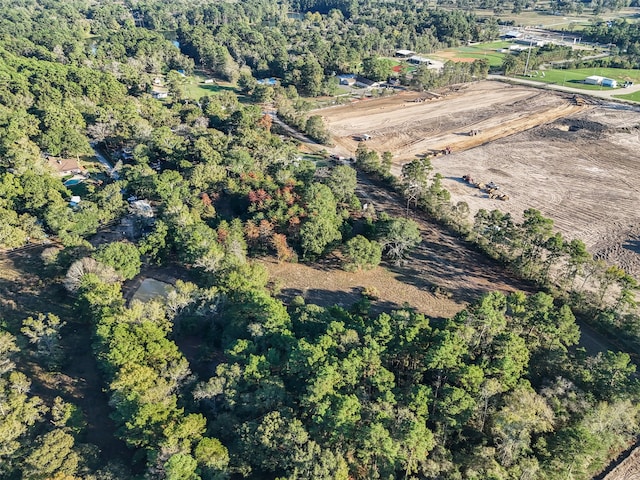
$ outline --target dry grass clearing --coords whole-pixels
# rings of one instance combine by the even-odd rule
[[[369,271],[351,272],[344,271],[335,266],[325,267],[309,264],[278,263],[269,259],[260,260],[267,268],[271,276],[280,288],[286,300],[298,295],[304,297],[307,302],[327,306],[333,304],[348,307],[363,297],[361,293],[364,288],[374,289],[378,294],[375,308],[392,309],[402,308],[406,304],[425,314],[436,317],[450,317],[462,309],[466,303],[432,294],[428,282],[423,280],[414,284],[407,283],[402,273],[379,267]]]
[[[379,309],[393,309],[403,307],[406,302],[431,317],[449,317],[486,293],[492,291],[510,292],[516,290],[530,291],[530,286],[516,279],[503,267],[472,248],[465,242],[419,212],[410,211],[411,218],[418,223],[422,236],[422,241],[411,253],[404,265],[380,267],[370,271],[348,273],[340,269],[336,258],[332,257],[323,263],[312,265],[282,263],[263,260],[273,280],[282,290],[285,300],[301,294],[308,302],[331,306],[336,303],[347,306],[360,300],[362,288],[375,288],[379,295],[375,306]],[[376,184],[365,176],[358,175],[358,196],[375,207],[376,211],[399,217],[406,214],[402,200],[386,188]]]

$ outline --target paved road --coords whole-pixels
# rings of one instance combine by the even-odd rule
[[[584,96],[593,96],[637,105],[639,103],[613,97],[615,95],[628,94],[640,91],[640,85],[635,85],[631,87],[623,89],[590,90],[586,90],[563,85],[554,84],[525,79],[511,77],[507,77],[502,75],[488,75],[488,79],[528,85],[540,88],[555,90],[578,94]]]

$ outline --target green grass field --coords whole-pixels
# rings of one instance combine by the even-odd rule
[[[197,100],[204,96],[214,94],[226,90],[235,91],[237,86],[217,79],[214,84],[204,84],[204,79],[212,77],[207,77],[200,73],[195,73],[194,75],[186,78],[184,86],[185,94],[190,98]]]
[[[458,58],[467,59],[487,59],[490,66],[499,66],[502,64],[505,54],[496,51],[502,49],[507,48],[513,43],[505,41],[497,41],[468,46],[463,46],[439,51],[429,55],[437,60],[446,61]]]
[[[614,95],[615,98],[618,98],[632,101],[636,102],[640,102],[640,91],[630,94],[626,94]]]
[[[630,69],[602,68],[586,68],[584,69],[556,69],[544,70],[544,77],[541,76],[541,71],[534,72],[534,76],[530,77],[533,80],[542,82],[569,86],[586,90],[594,90],[611,89],[608,87],[604,87],[597,85],[589,85],[582,83],[586,77],[596,75],[617,80],[620,85],[625,81],[632,81],[635,83],[640,82],[640,70]],[[519,76],[521,79],[526,77]]]

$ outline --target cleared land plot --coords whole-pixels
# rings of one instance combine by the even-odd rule
[[[513,21],[515,24],[525,26],[536,26],[561,30],[570,27],[571,31],[579,31],[592,23],[593,19],[592,10],[586,8],[582,15],[554,15],[550,12],[551,8],[548,7],[548,1],[535,4],[537,8],[547,8],[547,11],[539,11],[525,10],[518,14],[510,12],[511,8],[507,7],[504,12],[499,14],[487,9],[476,9],[471,11],[479,17],[506,22]],[[630,7],[612,12],[602,12],[597,17],[606,20],[620,18],[634,19],[637,14],[637,8]]]
[[[622,266],[636,276],[640,275],[640,159],[637,154],[640,149],[639,111],[636,107],[611,104],[576,106],[572,96],[493,82],[480,82],[445,98],[419,103],[411,102],[420,94],[404,94],[393,98],[369,101],[322,111],[340,153],[352,155],[357,145],[354,135],[365,133],[373,136],[367,146],[381,152],[389,150],[394,154],[393,172],[399,175],[402,164],[420,155],[451,146],[453,155],[435,157],[432,162],[436,170],[445,176],[444,186],[451,191],[453,201],[467,201],[473,215],[479,208],[507,210],[518,219],[526,208],[535,208],[554,220],[558,229],[570,238],[581,238],[594,254]],[[505,202],[494,199],[461,181],[463,174],[470,174],[476,181],[497,183],[511,199]],[[467,135],[473,129],[480,130],[477,136]]]
[[[398,168],[402,163],[419,155],[430,154],[450,146],[454,152],[466,149],[516,133],[576,112],[585,107],[575,106],[570,96],[552,95],[526,87],[495,82],[481,82],[467,85],[462,89],[449,95],[419,103],[413,101],[426,95],[406,92],[393,97],[362,101],[350,105],[328,109],[320,112],[326,120],[337,150],[346,156],[352,156],[357,147],[359,136],[366,133],[373,138],[367,142],[367,147],[381,152],[390,150],[394,155]],[[470,130],[477,130],[479,135],[469,136]]]
[[[347,307],[360,299],[362,288],[369,287],[378,291],[378,300],[374,303],[377,309],[397,309],[407,303],[431,317],[450,317],[483,294],[495,290],[507,292],[516,290],[531,291],[530,286],[513,278],[505,268],[473,249],[469,245],[430,220],[426,214],[411,211],[411,216],[418,223],[422,236],[422,242],[411,254],[403,266],[388,265],[364,272],[346,272],[340,269],[335,258],[329,258],[325,263],[310,265],[295,263],[278,263],[264,259],[264,264],[287,300],[301,294],[308,302],[327,306],[338,303]],[[404,202],[394,193],[359,174],[357,192],[358,197],[374,206],[375,210],[399,217],[405,215]]]
[[[186,96],[193,99],[198,100],[204,96],[213,95],[225,91],[235,91],[236,87],[232,84],[215,78],[214,83],[205,84],[205,79],[210,79],[213,77],[206,76],[202,73],[197,73],[192,76],[186,77],[185,76],[183,86]]]
[[[582,239],[593,254],[621,266],[638,278],[640,273],[640,159],[637,154],[640,149],[638,109],[611,104],[596,107],[519,134],[444,158],[436,158],[433,162],[435,169],[447,177],[443,184],[451,191],[453,201],[467,201],[473,213],[480,208],[510,211],[517,219],[525,208],[535,208],[555,221],[556,228],[568,237]],[[476,181],[497,183],[510,198],[507,202],[488,199],[487,195],[461,181],[460,176],[470,174]]]

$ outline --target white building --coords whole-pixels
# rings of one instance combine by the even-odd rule
[[[596,85],[601,85],[603,81],[605,78],[600,76],[594,75],[586,78],[585,78],[584,82],[585,84]]]
[[[407,59],[407,62],[416,65],[429,65],[433,62],[429,59],[418,55],[413,55]]]
[[[503,37],[508,38],[518,38],[522,36],[522,33],[516,30],[512,30],[504,33]]]
[[[400,49],[395,52],[395,56],[405,58],[413,55],[416,53],[413,51],[404,49]]]

